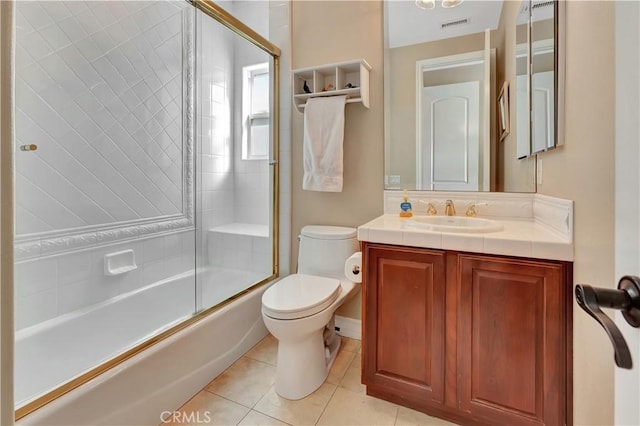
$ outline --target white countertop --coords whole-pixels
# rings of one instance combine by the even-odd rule
[[[503,255],[554,260],[573,261],[573,243],[570,238],[535,220],[498,220],[505,228],[501,231],[486,233],[460,233],[438,232],[407,225],[407,219],[401,218],[396,214],[385,214],[359,227],[358,228],[358,240],[363,241],[397,245]]]

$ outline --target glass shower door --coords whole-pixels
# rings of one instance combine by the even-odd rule
[[[15,293],[16,297],[15,396],[18,417],[25,415],[196,320],[196,313],[219,304],[276,275],[277,172],[276,103],[274,80],[277,76],[276,58],[184,1],[112,1],[44,1],[16,2],[15,81]],[[268,2],[224,2],[230,12],[268,32]]]
[[[81,375],[190,316],[195,312],[194,149],[194,97],[193,70],[195,66],[195,9],[187,2],[90,1],[16,2],[15,113],[16,136],[15,157],[16,206],[15,231],[16,357],[16,400],[18,407]]]
[[[198,270],[197,306],[199,310],[214,306],[273,276],[274,216],[273,136],[273,59],[271,55],[199,12],[197,18],[197,83],[198,139],[200,155],[198,161],[200,193],[197,212],[199,257]],[[268,28],[268,2],[251,2],[249,7],[237,2],[227,2],[223,5],[237,17],[256,24],[256,19],[266,19]]]

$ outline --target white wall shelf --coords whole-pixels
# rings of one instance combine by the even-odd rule
[[[344,95],[348,96],[346,103],[362,103],[365,107],[369,108],[369,73],[372,68],[364,59],[293,70],[293,100],[297,109],[302,112],[309,98]],[[304,91],[305,81],[311,93]]]

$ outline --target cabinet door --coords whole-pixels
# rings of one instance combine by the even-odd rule
[[[444,268],[444,252],[387,246],[365,245],[365,278],[363,290],[364,309],[364,367],[363,379],[369,394],[405,403],[416,408],[442,404],[443,400],[444,356],[444,289],[445,285]]]
[[[564,268],[563,263],[543,262],[470,255],[459,255],[458,319],[458,395],[459,409],[487,420],[492,424],[525,425],[565,425],[565,355]]]

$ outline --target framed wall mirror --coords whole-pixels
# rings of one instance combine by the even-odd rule
[[[453,8],[443,8],[440,0],[436,0],[433,9],[421,9],[414,0],[384,1],[385,65],[385,189],[535,192],[535,156],[531,156],[528,120],[522,113],[530,110],[529,81],[526,75],[529,52],[521,46],[528,46],[528,20],[521,24],[521,2],[494,0],[465,1]],[[503,133],[498,114],[498,96],[505,82],[509,83],[508,120],[509,133]]]

